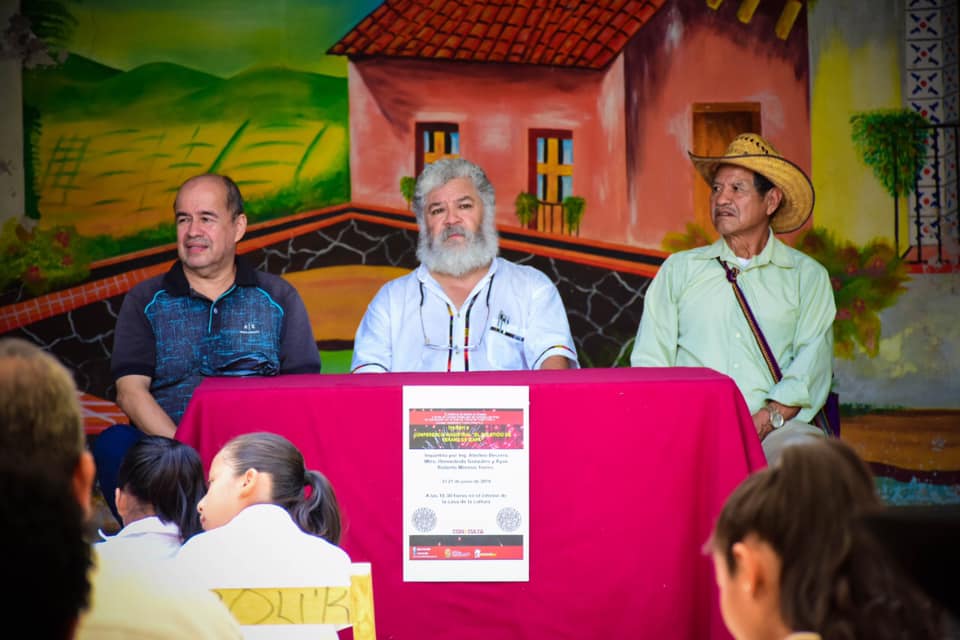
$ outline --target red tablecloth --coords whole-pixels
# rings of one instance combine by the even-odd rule
[[[342,543],[354,561],[372,561],[378,637],[393,639],[629,638],[684,639],[729,638],[720,617],[712,563],[701,551],[725,497],[749,472],[766,464],[746,406],[731,379],[707,369],[619,369],[565,371],[320,375],[205,380],[195,392],[176,437],[198,449],[207,466],[218,449],[236,434],[267,429],[285,435],[303,451],[308,466],[323,471],[335,485],[347,528]],[[530,385],[530,581],[526,583],[403,583],[401,436],[402,385]]]

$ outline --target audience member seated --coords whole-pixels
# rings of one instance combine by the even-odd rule
[[[70,373],[53,357],[31,343],[15,338],[0,339],[0,451],[3,459],[15,459],[31,468],[39,470],[67,496],[72,496],[86,519],[90,518],[95,467],[91,454],[86,450],[82,415],[75,383]],[[189,638],[208,640],[241,638],[240,628],[224,605],[210,592],[196,586],[168,579],[165,575],[127,568],[121,571],[98,565],[89,576],[92,591],[90,609],[80,617],[76,635],[78,639],[147,638],[154,640]],[[9,553],[23,556],[27,533],[19,541],[6,547]],[[29,622],[18,615],[11,615],[4,622],[12,629]],[[39,501],[42,494],[37,483],[24,483],[22,487]],[[40,536],[46,533],[40,528],[33,534]],[[20,586],[12,581],[8,586]]]
[[[179,550],[183,542],[202,530],[196,506],[206,491],[202,462],[197,452],[186,444],[160,436],[145,436],[129,449],[121,464],[118,474],[118,487],[115,491],[116,505],[125,527],[116,535],[108,538],[96,546],[102,564],[116,563],[125,564],[141,563],[146,565],[172,559]]]
[[[727,627],[737,640],[823,639],[832,640],[862,638],[871,640],[940,638],[938,615],[931,603],[904,577],[864,525],[860,515],[882,508],[870,471],[850,447],[839,440],[813,439],[784,449],[779,463],[747,477],[727,499],[710,540],[720,594],[720,608]]]
[[[44,469],[29,466],[0,455],[0,545],[5,551],[3,574],[6,595],[0,601],[0,615],[9,629],[29,628],[29,637],[63,640],[73,638],[80,614],[89,605],[90,587],[88,574],[92,565],[91,547],[84,539],[85,519],[80,505],[62,483],[48,475]]]
[[[321,472],[306,469],[302,454],[291,442],[279,435],[262,432],[242,435],[231,440],[214,456],[209,473],[208,493],[197,505],[204,531],[187,541],[177,555],[177,569],[192,582],[211,588],[350,586],[351,559],[338,545],[341,529],[339,508],[331,485]]]
[[[494,188],[480,167],[464,159],[441,159],[427,166],[417,179],[412,203],[419,229],[417,256],[421,264],[415,271],[385,284],[369,305],[356,332],[351,370],[357,373],[417,371],[448,371],[563,369],[578,367],[577,357],[564,306],[556,287],[546,275],[531,266],[517,264],[498,257]]]

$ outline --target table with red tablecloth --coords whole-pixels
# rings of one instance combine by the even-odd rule
[[[354,561],[372,562],[378,638],[395,639],[650,638],[659,640],[729,638],[721,620],[711,560],[701,549],[726,496],[747,474],[766,463],[747,408],[732,379],[706,368],[618,368],[527,372],[405,373],[370,375],[307,375],[266,378],[209,378],[196,389],[176,437],[198,449],[207,467],[220,447],[236,434],[268,430],[287,436],[304,454],[307,466],[323,471],[334,485],[344,517],[345,532],[341,543]],[[405,385],[524,385],[530,388],[530,582],[452,583],[403,583],[402,462],[402,390]]]

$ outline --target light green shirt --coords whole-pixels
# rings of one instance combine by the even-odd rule
[[[632,366],[674,366],[707,367],[731,376],[741,391],[752,414],[761,408],[768,399],[802,409],[796,418],[809,423],[825,401],[831,385],[833,347],[832,324],[837,310],[827,270],[813,259],[776,239],[772,232],[762,252],[744,269],[722,238],[711,245],[673,254],[665,261],[645,294],[643,314],[631,356]],[[784,375],[776,385],[723,270],[716,256],[742,271],[737,279]]]

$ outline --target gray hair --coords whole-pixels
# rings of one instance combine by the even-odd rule
[[[19,338],[2,338],[0,342],[0,453],[49,470],[61,477],[70,477],[86,447],[82,413],[73,376],[56,358],[30,342]]]
[[[421,235],[426,233],[424,214],[425,200],[430,192],[457,178],[469,178],[479,194],[483,207],[483,213],[484,219],[495,217],[495,192],[493,186],[482,169],[477,165],[463,158],[444,158],[426,166],[418,177],[416,182],[412,204]]]

